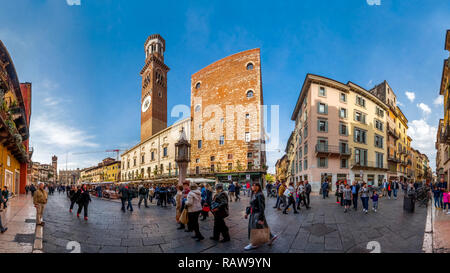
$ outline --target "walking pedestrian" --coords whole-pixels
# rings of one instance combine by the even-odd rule
[[[276,202],[275,206],[273,207],[274,209],[278,208],[279,203],[281,202],[281,198],[278,193],[279,189],[279,188],[281,185],[280,181],[276,181],[275,186],[275,195],[277,199]],[[251,187],[250,185],[250,189],[251,191]],[[251,197],[250,195],[249,193],[249,197]]]
[[[139,193],[139,197],[138,208],[140,209],[141,204],[144,199],[144,204],[147,209],[148,207],[147,199],[148,193],[148,189],[144,186],[140,186],[138,193]]]
[[[73,207],[77,200],[81,191],[81,187],[79,185],[76,189],[74,185],[71,190],[69,192],[69,197],[71,202],[69,210],[70,213],[72,213]]]
[[[225,218],[229,216],[228,199],[227,193],[223,191],[223,184],[216,184],[216,194],[213,199],[211,206],[213,215],[214,215],[214,220],[213,235],[210,239],[215,241],[219,241],[221,233],[223,238],[220,242],[226,242],[230,241],[229,230],[225,222]]]
[[[196,239],[196,241],[200,241],[204,239],[204,238],[200,232],[198,220],[201,210],[202,212],[201,199],[201,193],[196,184],[192,184],[190,189],[191,189],[187,197],[186,206],[188,209],[188,226],[190,226],[189,230],[194,231],[196,235],[191,238]]]
[[[280,207],[282,203],[285,208],[287,205],[287,199],[284,193],[286,190],[286,188],[285,183],[281,183],[279,188],[278,190],[278,194],[280,198],[280,202],[278,204],[277,209],[280,210],[282,209]]]
[[[381,196],[386,197],[387,195],[387,191],[388,183],[386,179],[385,178],[382,184],[382,191]]]
[[[443,200],[443,194],[444,192],[447,188],[447,181],[446,183],[443,177],[442,178],[441,176],[440,181],[438,184],[438,189],[440,193],[439,194],[439,198],[440,208],[442,208],[444,207]]]
[[[132,201],[132,199],[136,197],[137,195],[137,193],[134,187],[132,185],[129,189],[128,197],[127,202],[127,210],[130,210],[130,212],[133,212]]]
[[[205,221],[208,216],[210,209],[211,211],[212,197],[212,193],[211,186],[208,184],[207,184],[204,189],[205,189],[205,198],[203,201],[203,192],[202,195],[202,213],[201,211],[202,219],[200,220]]]
[[[354,180],[352,187],[351,186],[352,194],[352,200],[353,206],[355,211],[357,211],[358,200],[358,196],[360,188],[360,184],[355,181]]]
[[[310,206],[310,195],[312,191],[312,188],[308,181],[309,180],[305,180],[305,197],[304,202],[307,209],[308,209],[312,208]]]
[[[329,185],[327,181],[325,180],[322,184],[321,186],[323,198],[324,200],[328,195],[328,191]]]
[[[287,211],[287,210],[290,206],[292,204],[294,210],[294,214],[298,214],[298,212],[296,209],[296,204],[294,196],[295,193],[294,184],[293,182],[290,182],[288,187],[284,193],[288,201],[287,206],[284,207],[283,214],[288,214]]]
[[[345,212],[346,214],[350,207],[352,198],[352,190],[349,184],[347,184],[345,188],[343,190],[343,196],[344,210],[344,214]]]
[[[26,195],[28,195],[29,190],[29,186],[27,185],[26,184],[25,189]]]
[[[235,198],[235,187],[234,182],[230,182],[228,189],[230,201],[231,203],[234,196]]]
[[[125,205],[128,199],[129,193],[128,186],[121,186],[119,190],[119,196],[121,200],[122,205],[121,209],[124,213],[126,211],[125,209]]]
[[[7,203],[9,199],[9,194],[8,187],[6,186],[4,186],[3,191],[1,193],[3,197],[4,201],[3,202],[4,209],[8,208],[7,207]]]
[[[393,185],[392,183],[392,188],[394,199],[397,200],[398,192],[399,188],[399,184],[397,180],[394,180]]]
[[[305,204],[305,198],[304,196],[305,188],[303,184],[303,180],[302,182],[301,180],[297,188],[297,210],[301,210],[301,203],[304,202]]]
[[[183,208],[183,186],[178,186],[178,190],[175,198],[176,200],[176,221],[181,225],[176,229],[185,229],[185,225],[179,221]]]
[[[370,198],[372,199],[373,207],[373,211],[376,212],[377,212],[378,207],[378,203],[379,197],[376,190],[375,190]]]
[[[34,196],[35,190],[36,192],[36,188],[33,183],[30,187],[31,196]]]
[[[240,193],[241,187],[239,183],[237,182],[235,182],[235,199],[236,203],[238,201],[240,201]]]
[[[438,186],[434,186],[432,192],[433,192],[434,204],[434,205],[436,209],[440,207],[440,190],[436,187]]]
[[[148,192],[149,196],[150,203],[152,203],[153,200],[155,195],[155,187],[154,189],[153,185],[151,185]]]
[[[392,194],[392,190],[393,186],[392,185],[392,181],[389,181],[388,185],[387,186],[388,199],[391,199]]]
[[[449,209],[448,205],[449,207],[449,194],[447,190],[448,189],[444,189],[443,196],[443,210],[447,210],[447,215],[448,213]]]
[[[246,210],[245,219],[249,219],[248,230],[248,237],[250,241],[250,244],[243,249],[247,250],[251,250],[259,247],[261,245],[254,245],[251,243],[252,239],[251,236],[252,230],[257,229],[269,229],[269,227],[265,215],[265,198],[260,184],[255,181],[252,185],[252,195],[250,205]],[[270,234],[268,245],[272,245],[274,241],[278,238],[278,235],[274,235],[269,230]]]
[[[361,197],[360,196],[363,206],[363,212],[368,213],[368,208],[369,192],[369,188],[368,190],[367,185],[364,181],[360,189],[359,193]]]
[[[77,213],[77,217],[79,217],[82,210],[84,209],[84,220],[87,221],[88,219],[88,206],[91,201],[90,195],[88,189],[87,191],[87,186],[85,183],[84,186],[83,184],[78,192],[79,192],[77,199],[78,209]]]
[[[43,183],[39,183],[38,188],[33,197],[33,201],[34,205],[35,206],[37,211],[36,216],[36,225],[41,225],[42,227],[45,223],[42,220],[43,215],[47,201],[48,195],[46,191],[44,189],[44,185]]]

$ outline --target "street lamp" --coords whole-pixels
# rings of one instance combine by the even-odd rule
[[[186,135],[184,131],[184,126],[180,131],[180,136],[179,140],[175,144],[175,160],[178,166],[179,170],[179,178],[178,185],[182,185],[186,177],[188,164],[190,161],[190,148],[191,146],[186,138]]]

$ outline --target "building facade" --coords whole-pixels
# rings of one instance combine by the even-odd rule
[[[294,162],[292,162],[296,182],[309,180],[314,190],[318,190],[322,181],[332,182],[333,188],[338,180],[355,181],[364,180],[370,184],[375,185],[382,182],[387,176],[388,167],[386,138],[387,134],[387,106],[375,96],[366,90],[351,82],[344,84],[337,81],[316,75],[307,74],[291,119],[295,121],[295,133],[293,137]]]
[[[191,80],[191,124],[190,129],[191,155],[190,174],[212,174],[219,181],[263,181],[267,169],[266,160],[263,119],[263,97],[261,73],[260,49],[252,49],[232,55],[211,64],[192,75]]]
[[[185,131],[188,139],[190,135],[190,118],[188,118],[178,122],[151,136],[151,137],[131,148],[121,155],[122,167],[122,173],[121,180],[124,181],[143,179],[147,180],[152,179],[156,179],[164,177],[173,177],[178,176],[178,169],[177,164],[175,161],[175,144],[179,138],[181,129]]]
[[[83,182],[97,183],[100,182],[116,182],[120,181],[121,167],[121,162],[109,157],[101,161],[98,165],[83,169],[80,173],[80,181]]]
[[[31,181],[34,185],[40,182],[47,183],[54,183],[54,177],[55,175],[53,165],[49,164],[42,164],[38,162],[32,162]]]
[[[76,170],[59,170],[58,178],[58,182],[61,184],[68,185],[74,185],[76,184],[80,181],[80,177],[81,171],[78,167]]]
[[[441,167],[442,169],[438,178],[443,177],[447,182],[450,181],[450,152],[449,148],[450,140],[450,57],[444,60],[443,65],[443,69],[440,88],[439,94],[444,97],[444,116],[443,121],[439,121],[439,127],[437,144],[443,154],[443,161],[439,162],[440,166],[436,166],[437,168]],[[444,50],[450,51],[450,30],[447,30],[446,34]],[[447,183],[449,188],[450,191],[450,183]]]
[[[28,141],[31,110],[31,83],[20,84],[13,62],[10,55],[2,41],[0,41],[0,148],[1,152],[0,163],[0,183],[2,187],[7,186],[10,192],[14,194],[25,193],[25,187],[27,183],[27,174],[30,155]]]

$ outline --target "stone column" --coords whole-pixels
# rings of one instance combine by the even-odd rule
[[[188,162],[182,162],[178,163],[179,174],[179,178],[178,185],[181,186],[182,186],[184,181],[185,181],[187,173],[187,170]]]

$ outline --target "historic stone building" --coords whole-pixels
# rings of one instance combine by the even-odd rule
[[[72,185],[76,184],[80,181],[80,177],[81,171],[78,167],[77,169],[71,170],[59,170],[58,178],[58,182],[61,184],[68,185]]]
[[[58,159],[56,155],[55,155],[53,156],[52,157],[52,166],[54,175],[52,181],[55,183],[60,180],[58,178],[58,174],[57,163]]]
[[[189,118],[176,122],[167,128],[167,73],[169,70],[168,66],[164,63],[165,41],[159,34],[154,34],[149,36],[144,46],[146,57],[144,68],[141,70],[142,82],[141,121],[141,141],[121,155],[121,181],[152,179],[174,177],[178,174],[178,169],[175,160],[175,144],[179,137],[181,130],[184,130],[189,137],[190,133],[190,120]]]
[[[89,182],[93,183],[100,182],[120,182],[121,166],[121,162],[109,157],[104,159],[96,166],[89,167],[81,170],[80,175],[80,182]]]
[[[53,166],[50,164],[42,164],[38,162],[32,162],[31,181],[34,185],[40,182],[47,183],[55,183],[54,178],[55,174]]]
[[[191,80],[191,125],[190,129],[191,155],[190,174],[212,174],[220,181],[245,181],[249,180],[262,181],[267,168],[266,159],[263,120],[263,98],[260,53],[260,49],[252,49],[232,55],[211,64],[192,75]]]
[[[14,194],[25,193],[25,187],[27,183],[27,174],[30,155],[28,139],[29,139],[29,132],[31,109],[31,83],[26,83],[20,84],[12,59],[4,44],[0,40],[0,148],[1,152],[0,163],[0,185],[8,187],[10,192]]]

